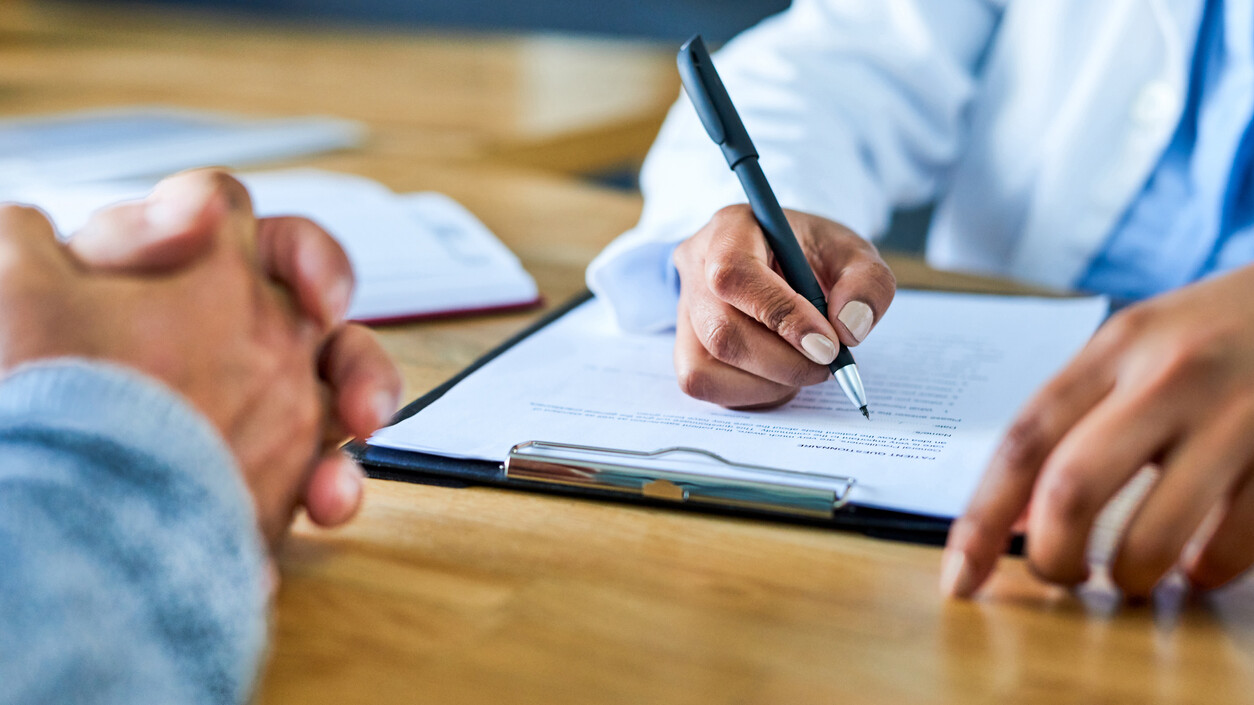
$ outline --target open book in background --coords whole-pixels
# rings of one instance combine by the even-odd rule
[[[536,284],[517,259],[483,224],[454,200],[438,193],[395,194],[381,184],[363,177],[311,169],[297,169],[239,174],[250,191],[258,216],[299,215],[314,220],[336,237],[350,257],[358,283],[349,312],[350,319],[377,323],[528,307],[540,302]],[[95,210],[118,201],[143,197],[153,185],[151,180],[34,187],[16,190],[7,197],[36,205],[48,213],[65,238],[83,225]]]
[[[355,146],[366,137],[362,124],[337,118],[314,116],[256,118],[157,106],[131,106],[0,120],[0,200],[35,204],[49,213],[64,237],[72,234],[100,207],[123,200],[143,197],[163,175],[206,164],[236,167]],[[514,256],[475,217],[451,199],[435,193],[396,195],[380,184],[361,177],[305,169],[243,175],[259,215],[302,215],[315,220],[335,236],[346,250],[357,276],[357,289],[348,314],[354,319],[378,322],[525,307],[539,302],[536,285]]]

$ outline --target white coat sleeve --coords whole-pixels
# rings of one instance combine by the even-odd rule
[[[792,7],[740,35],[714,55],[715,63],[757,148],[763,168],[784,207],[824,216],[872,238],[882,232],[894,207],[928,202],[964,143],[964,116],[976,89],[981,60],[992,38],[1005,0],[796,0]],[[670,258],[676,244],[696,232],[721,207],[746,201],[738,183],[684,96],[670,112],[641,172],[644,211],[637,226],[614,241],[588,268],[587,285],[612,307],[620,327],[629,331],[659,331],[674,325],[679,283]]]

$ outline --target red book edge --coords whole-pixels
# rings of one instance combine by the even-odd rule
[[[541,306],[544,302],[543,296],[538,296],[533,299],[522,302],[469,308],[453,309],[375,318],[367,318],[351,319],[355,322],[372,326],[386,326],[423,321],[437,320],[450,318],[478,316],[490,314],[521,311],[533,309]]]

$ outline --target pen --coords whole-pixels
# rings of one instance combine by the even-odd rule
[[[826,298],[760,166],[755,148],[716,70],[700,35],[695,35],[682,45],[677,56],[678,68],[683,86],[709,136],[720,147],[729,166],[739,179],[752,209],[786,281],[792,289],[811,302],[826,319],[828,315]],[[864,388],[855,362],[848,347],[838,341],[839,352],[828,367],[850,400],[869,421],[869,414]]]

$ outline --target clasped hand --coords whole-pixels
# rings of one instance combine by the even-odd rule
[[[52,226],[38,209],[0,205],[0,373],[24,363],[65,356],[92,358],[127,366],[159,380],[184,397],[210,421],[234,453],[254,501],[262,534],[273,544],[281,536],[302,503],[315,522],[330,526],[350,519],[360,500],[362,471],[336,448],[346,437],[367,435],[388,419],[398,400],[399,376],[379,345],[364,328],[342,323],[352,290],[351,268],[339,244],[312,222],[297,218],[254,218],[247,191],[237,180],[217,170],[182,173],[161,183],[148,199],[102,210],[64,245],[57,240]]]

